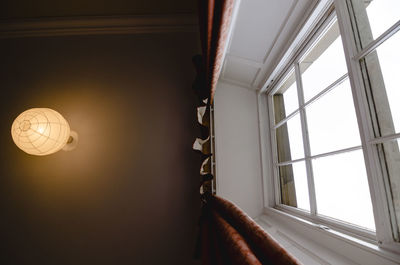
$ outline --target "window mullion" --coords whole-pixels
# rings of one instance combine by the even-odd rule
[[[295,63],[295,73],[297,88],[298,97],[300,110],[300,115],[302,131],[303,143],[305,156],[306,158],[311,156],[310,144],[309,139],[307,123],[306,114],[305,108],[303,108],[304,104],[304,96],[301,77],[300,68],[298,63]],[[314,180],[312,166],[310,159],[306,159],[305,164],[306,162],[306,167],[308,187],[309,193],[310,207],[310,211],[311,215],[315,215],[317,212],[316,200]]]
[[[296,110],[292,112],[292,113],[288,115],[283,119],[280,121],[275,125],[274,124],[274,129],[276,129],[283,125],[284,124],[293,117],[297,114],[298,114],[299,110],[299,109]]]
[[[362,149],[362,146],[358,145],[360,146],[355,146],[337,150],[328,152],[322,153],[315,155],[303,158],[292,160],[290,160],[282,162],[278,162],[277,164],[278,166],[282,166],[289,165],[294,163],[303,161],[307,159],[315,159],[330,156],[349,152]]]
[[[372,52],[379,46],[388,39],[395,34],[400,30],[400,20],[397,22],[377,38],[369,43],[366,47],[353,57],[353,59],[358,61]]]

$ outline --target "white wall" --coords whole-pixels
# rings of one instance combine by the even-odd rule
[[[253,218],[258,216],[262,213],[263,205],[262,184],[259,133],[257,106],[257,96],[255,91],[243,88],[219,81],[216,91],[214,104],[215,114],[214,120],[215,124],[216,172],[217,195],[232,201]]]

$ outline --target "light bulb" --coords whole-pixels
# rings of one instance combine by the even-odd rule
[[[11,128],[11,132],[14,143],[23,151],[29,154],[41,156],[51,154],[57,152],[65,146],[69,140],[71,131],[68,122],[57,111],[47,108],[32,108],[21,113],[14,121]]]

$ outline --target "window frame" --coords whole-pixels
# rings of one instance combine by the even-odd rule
[[[355,18],[350,13],[348,1],[335,0],[334,2],[337,12],[339,25],[342,36],[346,57],[354,101],[356,109],[365,160],[366,164],[368,180],[370,188],[371,197],[374,209],[374,214],[376,226],[376,235],[378,246],[400,253],[400,242],[396,242],[393,237],[392,219],[389,208],[391,203],[388,199],[388,192],[385,186],[386,177],[381,170],[381,161],[375,144],[384,142],[391,139],[395,136],[399,137],[400,133],[376,138],[373,131],[372,120],[366,100],[367,96],[364,84],[364,78],[359,61],[364,56],[366,56],[394,34],[395,29],[400,29],[400,21],[399,21],[364,48],[357,47],[357,41],[354,37],[354,33],[352,27]]]
[[[382,43],[400,29],[400,21],[386,31],[382,35],[361,51],[356,45],[352,29],[352,19],[346,1],[340,0],[328,0],[319,2],[299,33],[300,37],[296,38],[290,47],[268,79],[265,86],[259,91],[259,96],[265,97],[269,121],[265,127],[269,129],[266,133],[271,149],[264,151],[269,159],[267,167],[272,173],[273,178],[264,176],[264,182],[272,184],[273,188],[268,190],[264,183],[264,196],[266,200],[266,205],[292,215],[343,233],[393,251],[400,253],[400,243],[394,240],[387,197],[384,180],[385,176],[379,171],[380,163],[375,144],[399,137],[400,133],[379,138],[373,137],[371,118],[365,100],[366,96],[361,69],[358,62],[361,56],[365,56],[375,49]],[[303,128],[306,122],[301,118],[305,156],[301,159],[297,159],[285,162],[289,164],[305,160],[306,164],[309,191],[310,197],[310,212],[281,204],[280,184],[278,166],[286,163],[277,163],[278,160],[275,129],[282,125],[299,113],[305,110],[306,106],[344,81],[349,78],[360,135],[361,145],[319,155],[311,156],[309,148],[309,140],[307,134],[307,128]],[[342,153],[360,149],[363,151],[376,227],[376,232],[371,231],[333,218],[316,215],[315,210],[315,192],[312,174],[309,174],[308,160],[311,164],[311,159],[337,153]],[[338,79],[307,102],[301,102],[298,109],[286,115],[284,119],[274,125],[273,95],[279,88],[294,66],[296,73],[296,82],[298,82],[300,72],[298,63],[304,55],[328,26],[328,24],[337,18],[344,50],[348,73]],[[302,98],[299,93],[298,89],[298,97]],[[270,191],[273,195],[269,196]]]

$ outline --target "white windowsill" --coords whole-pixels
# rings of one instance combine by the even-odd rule
[[[331,229],[324,229],[319,225],[298,217],[273,208],[264,208],[264,214],[255,220],[259,224],[274,237],[290,252],[305,264],[344,264],[348,265],[353,264],[373,265],[380,264],[400,264],[400,255],[381,248],[379,246]]]

